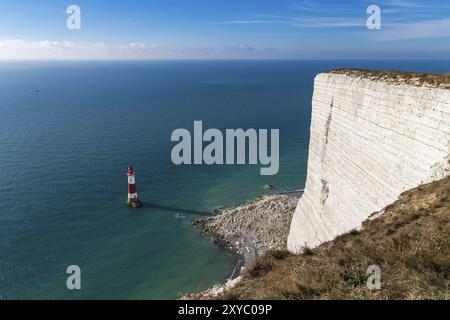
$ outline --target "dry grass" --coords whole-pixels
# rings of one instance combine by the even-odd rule
[[[382,216],[365,222],[363,230],[350,232],[314,249],[307,249],[303,255],[292,255],[286,251],[270,251],[256,261],[253,267],[244,274],[244,278],[240,284],[221,295],[221,299],[450,299],[450,177],[443,180],[411,190],[403,194],[398,201],[386,208]],[[374,264],[379,265],[382,273],[382,290],[372,291],[368,290],[366,284],[367,278],[366,273],[367,267]]]
[[[379,71],[363,69],[337,69],[330,71],[332,73],[349,75],[364,78],[368,78],[374,80],[380,80],[384,81],[388,83],[401,84],[409,84],[418,86],[422,86],[426,85],[434,87],[438,87],[446,89],[450,88],[450,74],[440,74],[422,73],[418,73],[399,71]]]

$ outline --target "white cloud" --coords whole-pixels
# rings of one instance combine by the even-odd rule
[[[173,57],[177,55],[178,50],[163,45],[153,44],[148,44],[140,42],[131,42],[125,45],[112,45],[102,42],[94,42],[78,41],[74,42],[68,41],[52,41],[48,40],[34,41],[29,41],[21,39],[0,39],[0,59],[153,59],[160,59]]]
[[[273,20],[232,20],[230,21],[225,21],[224,24],[264,24],[279,23],[279,21]]]
[[[240,43],[238,47],[240,48],[238,49],[245,50],[249,50],[251,51],[255,49],[246,43]]]
[[[148,46],[144,43],[138,42],[139,43],[135,42],[133,42],[128,44],[128,47],[132,49],[138,49],[145,50],[147,47]]]
[[[310,17],[299,18],[295,18],[291,25],[296,27],[307,28],[341,28],[366,27],[366,17],[362,15],[362,18],[335,17],[316,17],[312,18]]]
[[[431,4],[426,2],[422,2],[406,0],[390,0],[383,3],[386,5],[401,8],[408,8],[419,9],[417,8],[424,9],[441,9],[450,8],[450,6],[448,5],[436,4]]]
[[[357,28],[366,29],[366,21],[368,16],[363,6],[361,7],[350,7],[349,3],[329,4],[324,4],[318,1],[305,0],[295,2],[290,8],[294,14],[285,16],[266,14],[258,14],[245,20],[233,20],[224,22],[227,24],[277,24],[306,29],[319,28],[329,29],[348,28]],[[383,28],[392,30],[384,32],[384,39],[396,40],[397,39],[442,37],[449,33],[441,28],[450,29],[450,25],[446,25],[446,19],[439,18],[444,10],[450,9],[450,5],[406,0],[380,0],[383,24]],[[399,36],[394,36],[397,31]]]
[[[303,17],[293,17],[273,16],[271,20],[269,15],[267,15],[269,19],[251,20],[233,20],[223,22],[227,24],[282,24],[294,27],[303,28],[338,28],[361,27],[366,27],[366,18],[363,14],[361,18],[335,17],[316,17],[318,16],[311,17],[307,16]]]
[[[69,41],[52,41],[48,40],[34,41],[29,41],[21,39],[0,39],[0,59],[121,59],[162,57],[165,46],[147,45],[143,43],[133,42],[123,46],[115,46],[107,44],[103,42]]]
[[[216,48],[207,46],[181,47],[172,47],[161,44],[138,42],[132,42],[122,45],[113,45],[102,42],[70,41],[52,41],[48,40],[34,41],[29,41],[21,39],[0,39],[0,59],[32,59],[36,60],[51,59],[196,59],[259,58],[271,58],[274,54],[273,50],[264,49],[259,51],[247,43],[243,42],[228,47],[220,48]]]
[[[442,19],[421,21],[417,22],[401,23],[393,23],[384,25],[382,30],[377,34],[375,34],[375,39],[383,41],[390,41],[411,39],[432,38],[437,38],[450,37],[450,18],[446,19]]]

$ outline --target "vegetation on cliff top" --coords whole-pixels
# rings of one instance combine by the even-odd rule
[[[388,83],[401,84],[409,84],[419,86],[427,85],[428,86],[450,89],[450,73],[444,74],[419,73],[400,71],[379,71],[364,69],[353,69],[345,68],[343,69],[338,69],[330,71],[330,73],[347,75],[370,79],[373,80],[381,80]]]
[[[383,214],[366,221],[361,231],[354,231],[339,237],[314,249],[308,249],[301,255],[293,255],[285,251],[270,251],[256,260],[252,268],[244,272],[242,281],[232,288],[224,291],[218,298],[227,299],[450,299],[450,177],[403,193],[398,201],[383,210]],[[381,269],[381,290],[370,290],[366,287],[367,278],[366,271],[369,265],[378,265]]]

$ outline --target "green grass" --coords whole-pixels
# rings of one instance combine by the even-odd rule
[[[405,192],[398,201],[386,208],[383,215],[373,220],[365,222],[362,231],[352,231],[314,249],[306,249],[303,255],[293,255],[286,251],[271,251],[257,259],[253,267],[244,273],[243,280],[235,287],[227,291],[218,298],[225,299],[450,299],[450,176],[448,178]],[[369,290],[366,285],[368,277],[366,273],[367,268],[374,264],[381,268],[381,290]]]
[[[404,84],[410,84],[418,86],[428,85],[436,87],[450,88],[450,74],[443,74],[421,73],[408,72],[402,71],[379,71],[364,69],[337,69],[330,71],[330,73],[341,74],[349,75],[354,76],[376,80],[382,80],[388,83]]]

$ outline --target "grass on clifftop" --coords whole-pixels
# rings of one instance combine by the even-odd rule
[[[385,209],[385,213],[379,217],[365,222],[363,230],[351,232],[314,249],[307,249],[303,255],[293,255],[285,251],[270,251],[256,261],[253,267],[244,273],[243,280],[235,287],[226,291],[218,298],[227,299],[450,299],[450,176],[446,179],[422,186],[402,194],[399,200]],[[381,268],[381,290],[370,291],[366,285],[367,278],[366,271],[369,266],[375,264]]]
[[[438,87],[446,89],[450,89],[450,74],[417,73],[413,72],[397,71],[380,71],[364,69],[356,69],[344,68],[330,71],[330,73],[347,75],[370,79],[373,80],[381,80],[388,83],[399,84],[407,84],[419,86],[427,85],[434,87]]]

